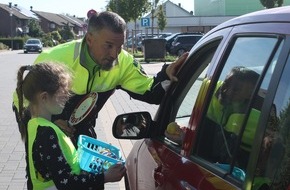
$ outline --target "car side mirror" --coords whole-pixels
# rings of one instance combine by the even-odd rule
[[[149,125],[150,126],[152,121],[151,116],[149,112],[132,112],[134,113],[129,113],[118,115],[115,119],[113,125],[113,136],[118,139],[141,139],[146,137],[148,133],[149,129]]]

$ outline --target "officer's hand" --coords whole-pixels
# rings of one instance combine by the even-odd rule
[[[175,82],[178,81],[177,77],[175,76],[180,68],[181,66],[184,62],[188,56],[188,54],[190,53],[186,52],[175,61],[169,65],[166,69],[166,73],[168,77],[169,77],[171,81]]]
[[[75,127],[71,126],[69,126],[67,121],[65,120],[57,119],[59,120],[55,120],[54,123],[59,127],[60,127],[65,134],[70,137],[73,137],[74,135],[75,129],[76,131]]]

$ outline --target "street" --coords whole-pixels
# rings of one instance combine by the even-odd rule
[[[38,54],[24,54],[22,50],[18,50],[16,51],[0,51],[0,58],[1,69],[0,74],[0,98],[1,102],[0,117],[0,190],[17,190],[26,189],[25,168],[26,167],[24,145],[20,138],[20,136],[14,114],[11,107],[12,101],[12,96],[13,92],[16,87],[17,77],[17,70],[22,65],[32,64]],[[113,96],[109,99],[100,112],[95,130],[98,135],[98,139],[111,143],[121,149],[125,159],[132,148],[134,142],[129,140],[121,140],[115,139],[112,135],[112,124],[116,116],[121,113],[139,111],[147,111],[151,113],[152,119],[158,107],[158,106],[145,103],[131,99],[126,93],[118,89]],[[153,75],[161,69],[161,66],[165,63],[152,63],[148,64],[142,64],[145,70],[149,75]],[[105,185],[106,189],[116,190],[117,189],[124,190],[124,180],[122,180],[118,183],[109,183]]]

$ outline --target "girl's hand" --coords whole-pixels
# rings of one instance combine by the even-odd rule
[[[116,163],[118,164],[113,165],[105,172],[104,173],[104,181],[105,183],[110,182],[115,182],[120,181],[125,174],[126,170],[125,166],[121,163]]]

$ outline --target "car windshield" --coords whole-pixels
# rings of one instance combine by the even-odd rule
[[[28,39],[27,44],[40,44],[40,41],[38,40],[29,40]]]

